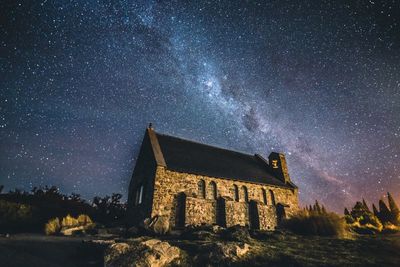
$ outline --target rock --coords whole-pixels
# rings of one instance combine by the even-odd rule
[[[216,244],[214,251],[212,252],[218,254],[215,256],[221,257],[221,256],[226,259],[229,259],[234,261],[246,254],[249,251],[250,247],[247,243],[241,243],[237,244],[233,243],[216,243]]]
[[[236,253],[237,257],[241,257],[248,253],[250,249],[250,245],[246,244],[248,243],[244,243],[242,244],[236,245]]]
[[[140,243],[145,246],[149,249],[145,254],[144,260],[147,265],[146,266],[159,267],[164,266],[170,263],[174,260],[180,257],[180,249],[176,247],[172,246],[167,242],[163,242],[157,239],[153,239]]]
[[[116,267],[120,265],[123,266],[128,266],[126,265],[122,265],[124,254],[127,253],[130,248],[130,246],[126,243],[114,243],[116,244],[112,244],[105,250],[104,257],[104,266],[109,267]]]
[[[151,219],[148,218],[143,222],[144,228],[156,234],[160,234],[162,235],[168,233],[170,229],[169,228],[169,220],[167,216],[160,216],[156,215]]]
[[[218,225],[213,225],[212,228],[212,232],[216,234],[218,234],[224,231],[225,229],[225,228]]]
[[[231,241],[248,242],[251,240],[251,237],[247,227],[237,225],[227,228],[227,229],[224,233],[223,237]]]
[[[104,262],[106,267],[122,267],[126,266],[147,267],[161,267],[170,264],[175,260],[178,260],[181,254],[180,249],[174,246],[171,246],[168,242],[164,242],[157,239],[152,239],[131,245],[125,243],[120,243],[112,244],[105,252]]]

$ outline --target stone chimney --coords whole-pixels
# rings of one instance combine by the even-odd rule
[[[288,171],[286,160],[284,154],[275,152],[273,152],[269,155],[268,159],[269,161],[269,165],[271,169],[273,174],[279,179],[285,183],[285,184],[291,181]]]

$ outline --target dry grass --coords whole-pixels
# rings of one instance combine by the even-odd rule
[[[302,210],[293,216],[283,222],[282,226],[287,229],[297,234],[304,235],[328,236],[345,237],[348,235],[346,228],[346,224],[344,219],[334,213],[322,213],[310,212]]]

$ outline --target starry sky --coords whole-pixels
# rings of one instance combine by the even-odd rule
[[[0,3],[0,184],[4,184],[7,190],[17,187],[28,191],[32,186],[57,185],[63,193],[76,192],[87,198],[119,192],[125,195],[145,129],[149,122],[153,122],[156,131],[248,153],[258,153],[266,157],[272,151],[285,152],[292,180],[299,186],[301,204],[306,205],[317,199],[331,209],[339,211],[363,197],[368,201],[376,201],[388,190],[400,201],[400,1],[353,0],[295,1],[85,1],[25,1],[7,0]]]

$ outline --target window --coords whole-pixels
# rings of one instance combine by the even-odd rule
[[[245,202],[248,202],[248,191],[246,186],[242,186],[243,197]]]
[[[262,190],[262,196],[264,204],[267,204],[267,196],[266,191],[263,187],[261,190]]]
[[[234,184],[234,199],[235,201],[239,201],[239,191],[238,186]]]
[[[271,198],[271,204],[274,205],[275,205],[275,199],[274,194],[272,190],[269,190],[269,191]]]
[[[144,187],[145,186],[141,185],[137,188],[135,196],[135,205],[138,205],[142,203],[143,201]]]
[[[216,183],[212,181],[212,182],[209,183],[209,185],[211,192],[212,199],[217,199],[217,188]]]
[[[204,180],[200,180],[198,183],[198,193],[199,197],[204,198],[206,198],[205,183],[205,181]]]

